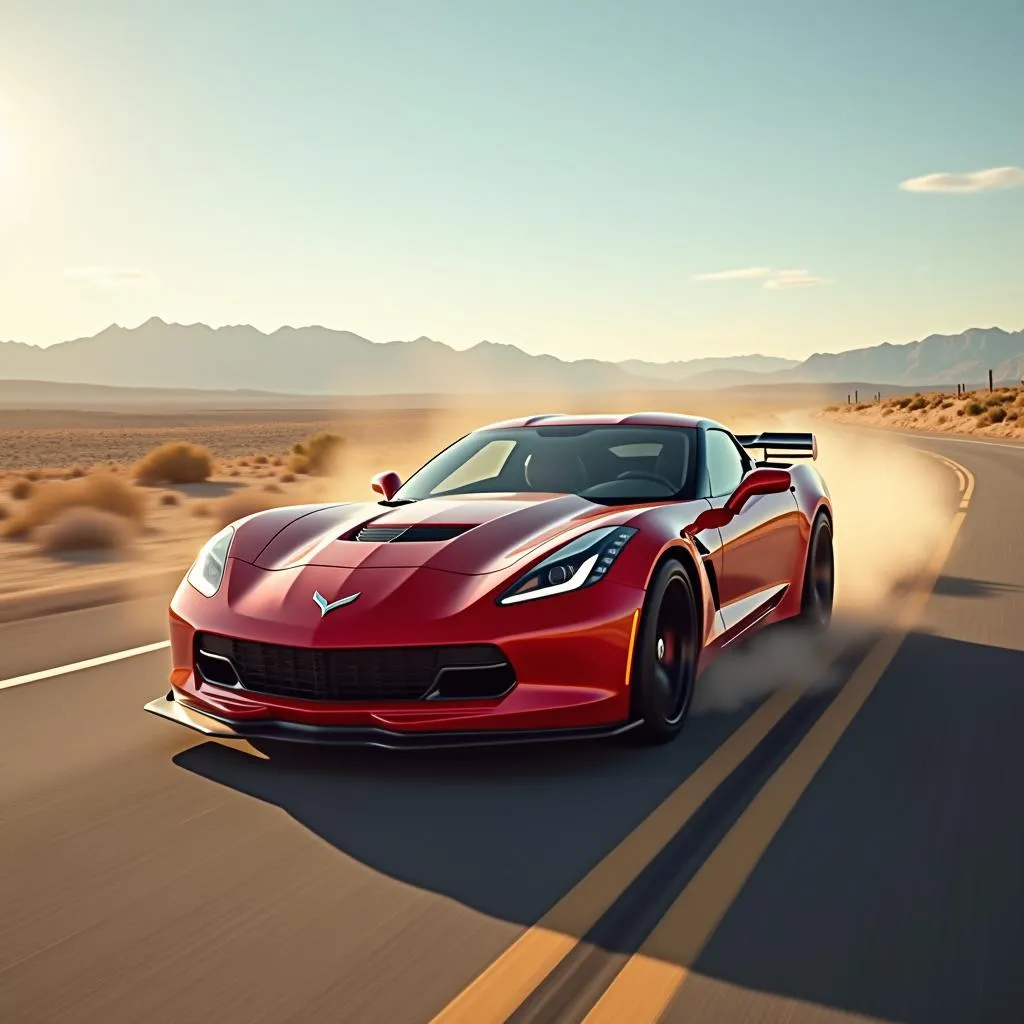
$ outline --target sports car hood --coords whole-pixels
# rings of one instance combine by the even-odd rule
[[[575,495],[511,494],[428,499],[393,508],[373,503],[331,506],[307,512],[280,529],[255,559],[255,564],[264,569],[280,569],[298,566],[406,568],[429,567],[454,572],[479,575],[508,568],[541,545],[577,527],[620,521],[622,511],[597,505]]]

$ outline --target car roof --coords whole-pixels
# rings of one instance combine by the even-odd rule
[[[677,413],[663,412],[636,412],[624,414],[601,413],[597,414],[543,414],[510,419],[490,424],[478,430],[509,429],[544,425],[549,426],[625,425],[675,427],[680,428],[713,427],[720,425],[706,418]]]

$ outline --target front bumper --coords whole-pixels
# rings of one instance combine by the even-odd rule
[[[357,730],[371,735],[510,734],[618,728],[629,718],[629,667],[643,592],[609,580],[578,593],[500,609],[487,592],[494,582],[420,569],[402,584],[391,570],[340,570],[320,567],[267,571],[229,560],[229,571],[221,592],[213,599],[204,598],[183,581],[169,609],[172,668],[169,681],[179,703],[213,721],[252,729],[285,727]],[[397,647],[430,644],[495,644],[514,668],[516,683],[506,697],[494,698],[331,703],[210,684],[194,669],[195,634],[206,633],[243,640],[303,647]],[[360,591],[361,599],[342,611],[322,618],[310,598],[315,589],[330,595]]]
[[[279,741],[343,747],[374,747],[388,749],[416,749],[421,750],[552,742],[613,737],[630,731],[641,723],[635,721],[601,726],[577,728],[517,730],[468,730],[445,732],[402,732],[372,727],[311,725],[296,722],[262,719],[251,721],[232,720],[196,710],[176,700],[173,690],[143,706],[146,711],[214,738],[243,741],[252,740]]]

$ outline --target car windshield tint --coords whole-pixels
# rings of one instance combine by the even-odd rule
[[[445,450],[412,476],[395,496],[396,500],[418,500],[439,496],[525,492],[577,494],[595,502],[614,504],[677,499],[693,496],[695,432],[692,428],[624,425],[563,426],[559,425],[481,431],[468,435]]]

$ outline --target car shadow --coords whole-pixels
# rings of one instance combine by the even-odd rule
[[[913,633],[783,825],[696,961],[694,977],[874,1017],[912,1022],[1014,1019],[1005,1010],[1024,1004],[1024,980],[1013,964],[1024,944],[1024,891],[1018,881],[1024,850],[1024,746],[1019,741],[1019,723],[1024,720],[1024,653]],[[620,740],[531,747],[408,752],[301,749],[295,756],[270,759],[212,742],[201,743],[173,757],[180,768],[279,808],[340,852],[396,879],[509,922],[531,925],[704,761],[750,715],[752,705],[741,710],[695,715],[675,743],[650,749]],[[633,952],[633,945],[607,941],[608,956]],[[656,953],[670,962],[680,954],[669,945]]]
[[[491,916],[530,925],[720,745],[750,711],[695,717],[674,744],[645,748],[623,739],[454,750],[400,751],[299,747],[285,756],[265,757],[210,741],[176,754],[175,763],[191,772],[278,807],[335,848],[405,883],[443,894]]]

